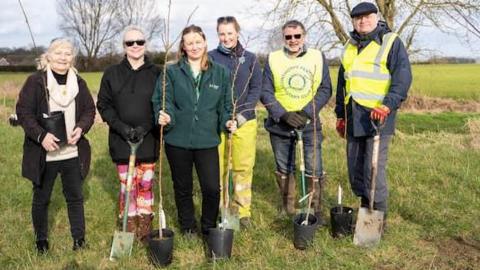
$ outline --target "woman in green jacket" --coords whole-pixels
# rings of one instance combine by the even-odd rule
[[[232,105],[231,100],[230,77],[228,70],[212,62],[207,55],[207,44],[205,35],[200,27],[191,24],[183,30],[178,52],[178,62],[168,66],[166,74],[165,106],[162,105],[163,87],[163,80],[159,78],[152,100],[155,112],[159,124],[165,126],[165,149],[172,176],[179,223],[183,234],[192,234],[198,231],[194,213],[192,193],[193,185],[192,170],[195,165],[199,180],[202,193],[202,206],[201,229],[204,235],[208,234],[208,230],[216,226],[220,196],[219,179],[219,160],[217,148],[220,142],[219,134],[223,129],[232,132],[236,129],[236,122],[231,120]]]

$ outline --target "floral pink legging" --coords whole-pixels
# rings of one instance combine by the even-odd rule
[[[153,188],[153,180],[155,168],[155,163],[136,163],[135,169],[132,181],[132,187],[130,194],[128,216],[134,216],[144,214],[151,214],[153,213],[152,209],[154,201]],[[122,217],[125,203],[125,195],[127,179],[128,164],[117,165],[117,170],[121,185],[119,197],[120,217]]]

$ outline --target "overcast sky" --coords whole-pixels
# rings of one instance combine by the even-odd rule
[[[217,43],[215,28],[216,18],[221,16],[230,15],[236,16],[241,25],[244,36],[259,34],[259,27],[262,23],[261,19],[252,17],[248,10],[253,8],[262,8],[258,1],[252,0],[201,0],[197,1],[179,0],[174,0],[172,10],[172,33],[178,33],[183,27],[188,16],[195,6],[199,6],[191,22],[202,27],[207,35],[210,49],[216,47]],[[37,45],[48,45],[51,39],[63,35],[59,29],[59,19],[56,13],[56,0],[22,0],[28,16]],[[31,46],[32,44],[24,18],[17,0],[2,0],[2,5],[0,9],[0,47],[18,47]],[[456,56],[480,58],[480,40],[473,48],[464,42],[460,41],[454,37],[448,36],[432,29],[423,30],[424,34],[419,38],[421,46],[433,50],[438,54],[445,56]],[[257,44],[253,41],[248,47],[254,51],[263,48],[263,44]],[[162,4],[168,1],[163,0]]]

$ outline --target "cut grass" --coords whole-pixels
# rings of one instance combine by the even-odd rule
[[[468,134],[440,132],[406,133],[394,138],[390,147],[388,173],[390,191],[388,229],[379,247],[372,249],[363,249],[353,246],[351,238],[333,240],[327,227],[318,230],[312,247],[304,251],[295,250],[292,243],[293,225],[289,218],[277,216],[277,206],[280,199],[274,179],[274,162],[267,133],[259,120],[256,167],[254,172],[252,216],[254,225],[252,229],[235,234],[233,256],[229,261],[211,263],[206,260],[199,239],[188,240],[179,234],[171,180],[167,162],[164,169],[164,207],[166,211],[168,226],[175,231],[174,259],[169,269],[426,269],[475,269],[480,259],[480,252],[475,253],[475,245],[480,245],[480,226],[478,222],[480,199],[480,151],[474,151],[469,147]],[[56,183],[49,210],[51,252],[45,256],[37,256],[34,251],[34,240],[30,214],[31,200],[31,184],[20,176],[20,168],[23,134],[22,129],[9,127],[3,121],[0,125],[0,143],[2,150],[0,157],[0,180],[2,184],[0,199],[0,267],[4,269],[155,269],[148,263],[146,249],[135,244],[132,256],[115,263],[107,261],[116,221],[118,185],[113,165],[108,154],[107,143],[107,127],[103,124],[96,124],[88,136],[92,145],[92,168],[84,184],[85,207],[88,249],[78,252],[73,252],[64,200],[59,182]],[[331,110],[322,114],[325,139],[323,145],[323,155],[324,167],[328,174],[324,203],[325,216],[329,207],[336,205],[336,190],[339,183],[344,187],[344,204],[357,207],[358,202],[350,190],[347,178],[345,159],[345,141],[337,136],[334,129],[335,120]],[[198,217],[200,202],[200,191],[196,181],[194,187],[195,203]],[[466,239],[466,244],[454,239]],[[467,249],[468,256],[462,254]]]

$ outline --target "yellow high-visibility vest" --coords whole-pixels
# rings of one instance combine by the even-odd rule
[[[374,108],[380,106],[390,87],[391,81],[391,76],[387,67],[387,58],[395,39],[398,35],[394,33],[388,33],[383,36],[383,40],[381,45],[374,41],[370,42],[359,54],[357,47],[350,41],[346,44],[342,60],[342,64],[345,70],[344,75],[346,83],[345,89],[346,93],[344,101],[346,105],[351,97],[359,104],[368,108]]]
[[[275,96],[279,103],[288,111],[296,111],[300,110],[305,106],[313,99],[322,80],[323,70],[323,57],[320,51],[313,49],[308,49],[306,53],[301,57],[289,58],[282,49],[274,52],[269,55],[269,65],[272,72]]]

